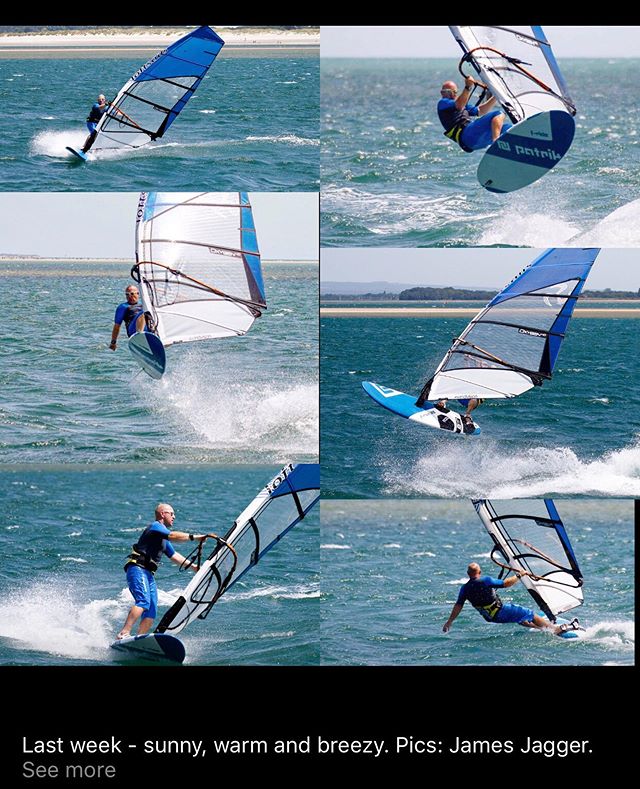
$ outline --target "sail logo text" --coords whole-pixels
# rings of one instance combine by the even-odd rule
[[[135,72],[131,78],[131,80],[135,80],[139,76],[154,63],[161,57],[165,54],[167,50],[165,49],[155,55],[152,59],[142,66]]]
[[[497,140],[497,146],[502,150],[513,153],[514,151],[516,156],[521,156],[533,158],[546,159],[554,161],[558,161],[563,157],[555,151],[551,149],[542,150],[536,147],[531,147],[519,145],[515,145],[513,149],[510,143],[505,140]]]
[[[539,332],[520,328],[518,331],[519,333],[531,336],[546,338],[544,337],[548,336],[543,332]]]

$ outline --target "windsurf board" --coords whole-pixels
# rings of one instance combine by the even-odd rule
[[[457,434],[468,435],[480,435],[481,429],[474,421],[469,425],[465,425],[461,414],[448,408],[441,409],[435,408],[434,403],[426,402],[422,408],[416,405],[417,397],[373,382],[362,382],[362,386],[366,393],[377,403],[391,412],[424,426]]]
[[[148,375],[157,380],[161,378],[165,371],[166,365],[166,355],[164,346],[160,339],[154,334],[147,331],[137,332],[129,338],[129,350],[138,363]]]
[[[492,192],[507,193],[520,189],[536,181],[557,165],[570,148],[575,132],[575,122],[573,116],[561,110],[551,110],[536,114],[512,126],[497,139],[485,152],[478,167],[477,176],[480,185]]]
[[[176,663],[183,663],[186,653],[183,643],[176,637],[161,633],[150,633],[143,635],[134,636],[117,640],[111,644],[111,648],[127,653],[132,656],[156,662],[166,661]]]

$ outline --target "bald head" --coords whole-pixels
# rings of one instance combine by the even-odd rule
[[[441,90],[441,95],[444,97],[452,97],[457,95],[458,89],[456,83],[452,81],[447,81],[442,84]]]
[[[169,504],[160,502],[156,507],[155,512],[156,520],[168,527],[171,527],[175,518],[175,514],[172,506]]]
[[[481,573],[481,569],[478,563],[473,562],[468,565],[467,572],[468,576],[472,579],[478,577]]]

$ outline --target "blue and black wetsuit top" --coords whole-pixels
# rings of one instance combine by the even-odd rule
[[[139,302],[134,305],[125,302],[118,305],[115,312],[114,323],[120,325],[124,320],[128,336],[132,336],[136,331],[136,319],[144,310],[143,305]]]
[[[137,542],[132,547],[132,553],[128,556],[124,569],[126,570],[132,563],[153,573],[157,570],[163,554],[167,555],[169,558],[175,554],[175,550],[170,542],[166,539],[170,532],[168,528],[156,520],[145,528]]]
[[[109,105],[105,103],[102,107],[99,103],[94,103],[87,118],[87,122],[95,123],[97,124],[107,110]]]
[[[495,590],[497,588],[504,588],[504,581],[487,576],[480,576],[479,578],[471,579],[461,587],[456,604],[463,605],[468,600],[475,609],[488,621],[493,621],[500,610],[504,605]]]
[[[465,127],[472,122],[472,116],[476,116],[480,113],[478,107],[468,104],[462,109],[457,109],[455,100],[451,98],[441,98],[438,103],[437,108],[439,118],[445,130],[444,135],[458,143],[466,152],[472,152],[460,140],[461,135]]]

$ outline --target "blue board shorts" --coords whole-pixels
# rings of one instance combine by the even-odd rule
[[[495,110],[478,118],[464,128],[460,138],[461,142],[467,147],[476,150],[486,148],[492,144],[491,121],[496,116],[502,114],[502,110]],[[501,134],[507,131],[513,125],[505,118]]]
[[[499,623],[516,623],[521,624],[524,622],[532,622],[534,617],[534,613],[532,609],[521,606],[511,603],[505,603],[492,621]]]
[[[144,313],[142,308],[135,316],[126,326],[127,337],[130,337],[137,333],[137,321],[138,317]]]
[[[157,588],[154,576],[151,572],[136,565],[130,564],[127,569],[126,574],[129,589],[137,606],[143,609],[142,618],[155,618],[157,611]]]
[[[89,133],[92,134],[94,133],[97,127],[97,123],[91,121],[87,121],[86,123]]]

